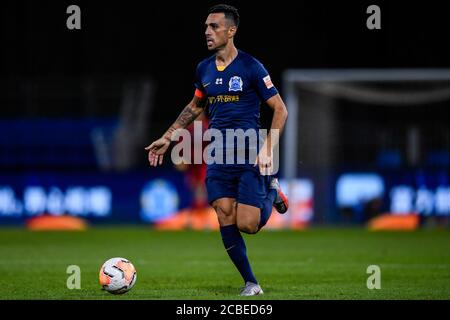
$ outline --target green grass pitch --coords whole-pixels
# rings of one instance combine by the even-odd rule
[[[0,228],[0,285],[1,299],[244,299],[237,294],[243,283],[223,248],[219,233],[210,231],[200,232],[187,231],[173,232],[154,231],[146,227],[106,227],[90,229],[84,232],[33,232],[20,229]],[[246,299],[450,299],[450,232],[446,230],[423,230],[412,232],[371,232],[361,229],[314,228],[306,231],[276,231],[264,230],[256,235],[245,235],[249,257],[258,280],[265,291],[265,295]],[[117,256],[129,258],[136,267],[138,276],[135,287],[127,294],[116,296],[101,290],[98,281],[98,272],[101,264],[109,258]],[[69,275],[65,271],[69,265],[78,265],[81,269],[81,290],[67,290],[66,282]],[[378,265],[381,269],[381,289],[369,290],[365,284],[369,276],[366,272],[369,265]]]

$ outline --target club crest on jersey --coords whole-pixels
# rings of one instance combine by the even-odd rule
[[[241,78],[238,76],[234,76],[230,78],[229,85],[229,91],[242,91],[243,86],[243,82]]]

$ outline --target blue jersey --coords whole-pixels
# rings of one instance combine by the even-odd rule
[[[195,86],[207,96],[208,102],[208,117],[210,121],[210,128],[218,129],[222,131],[226,129],[259,129],[260,125],[260,103],[267,100],[279,92],[272,83],[268,73],[262,64],[252,56],[238,49],[238,54],[235,58],[223,71],[219,71],[216,65],[214,55],[200,62],[197,67]]]
[[[260,108],[261,102],[267,100],[278,93],[270,78],[269,74],[262,64],[256,59],[250,55],[238,49],[238,54],[232,62],[223,70],[219,71],[215,61],[215,55],[212,56],[200,62],[197,67],[195,86],[207,99],[207,115],[209,119],[209,128],[218,129],[225,135],[227,129],[241,129],[245,131],[249,129],[259,130],[260,126]]]

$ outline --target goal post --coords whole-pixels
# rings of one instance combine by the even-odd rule
[[[319,152],[327,156],[327,147],[332,160],[333,132],[337,131],[336,120],[333,114],[327,114],[327,102],[332,101],[329,105],[335,106],[337,99],[342,98],[346,99],[364,107],[365,103],[386,106],[401,106],[428,105],[445,101],[450,101],[450,69],[440,68],[410,68],[400,69],[394,68],[392,69],[289,69],[284,71],[282,75],[282,93],[289,114],[284,133],[281,141],[282,145],[280,149],[282,158],[281,165],[283,177],[288,181],[299,177],[303,159],[308,156],[302,145],[305,131],[305,127],[312,126],[302,117],[305,107],[310,112],[316,112],[314,116],[317,121],[317,125],[323,127],[324,144]],[[314,210],[330,210],[331,201],[328,193],[328,201],[324,199],[327,195],[319,195],[320,192],[325,192],[324,185],[331,181],[326,179],[318,183],[320,188],[314,187],[314,192],[318,208]],[[387,90],[382,86],[399,86],[408,90]],[[325,170],[332,171],[326,160],[320,163]],[[417,132],[412,132],[410,145],[414,145],[414,138],[417,138]],[[441,86],[431,85],[438,83],[446,84]],[[331,190],[329,185],[326,193]],[[321,141],[319,136],[316,141]],[[320,204],[317,200],[323,200]]]
[[[284,178],[289,179],[297,177],[298,154],[302,152],[298,149],[297,140],[302,138],[298,136],[297,131],[301,121],[298,117],[298,109],[302,107],[299,101],[299,88],[303,84],[333,83],[348,82],[371,82],[380,81],[384,82],[403,81],[450,81],[450,69],[288,69],[282,74],[283,94],[289,115],[286,125],[284,137],[283,160]]]

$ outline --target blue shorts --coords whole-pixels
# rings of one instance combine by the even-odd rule
[[[226,165],[220,166],[216,164],[213,168],[208,167],[206,179],[206,185],[208,196],[208,201],[210,204],[214,201],[220,198],[235,198],[238,203],[240,203],[253,206],[261,209],[263,206],[263,201],[267,196],[268,182],[268,177],[261,175],[257,166],[249,165],[238,166]]]

